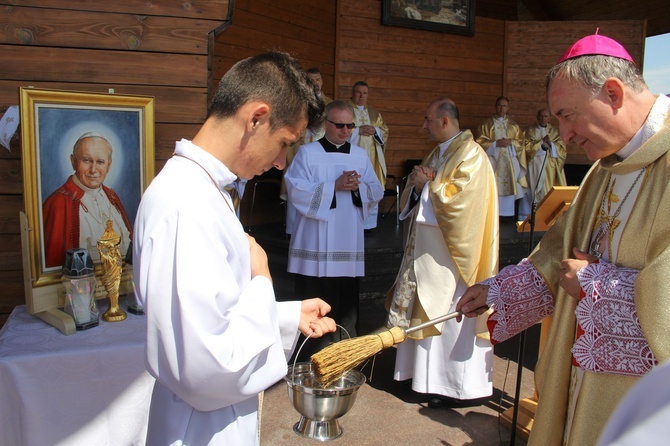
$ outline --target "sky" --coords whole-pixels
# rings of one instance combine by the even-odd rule
[[[670,94],[670,33],[646,38],[643,72],[643,76],[649,87],[653,93],[661,93]]]

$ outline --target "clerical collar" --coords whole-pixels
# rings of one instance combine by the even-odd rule
[[[497,116],[499,115],[494,115],[494,119],[499,121],[503,121],[507,119],[507,115],[506,115],[503,117]]]
[[[86,186],[80,181],[76,175],[77,174],[73,174],[72,177],[73,181],[77,187],[81,189],[86,193],[93,193],[97,192],[101,190],[101,186],[97,188],[90,188]]]
[[[350,153],[350,149],[351,145],[348,141],[344,142],[343,144],[337,145],[328,140],[326,136],[323,136],[319,141],[325,151],[331,153],[331,152],[344,153]]]
[[[652,107],[646,120],[630,141],[621,149],[616,154],[619,159],[625,159],[631,155],[650,138],[662,128],[668,114],[670,107],[670,98],[660,93]]]
[[[460,131],[458,133],[449,139],[443,142],[438,144],[440,151],[440,157],[444,154],[446,150],[457,137],[463,133],[464,132]]]
[[[356,107],[360,110],[364,110],[365,108],[365,106],[363,105],[356,105]]]

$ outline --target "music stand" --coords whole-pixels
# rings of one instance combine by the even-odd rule
[[[566,212],[570,206],[578,189],[578,186],[553,186],[537,206],[533,206],[531,214],[526,220],[517,223],[517,232],[530,232],[530,238],[529,255],[532,248],[534,230],[543,231],[548,230],[562,214]],[[519,399],[525,340],[525,330],[520,333],[519,345],[519,355],[517,367],[517,382],[514,406],[501,413],[501,420],[503,425],[511,430],[513,435],[510,444],[514,444],[514,439],[517,433],[527,441],[533,425],[537,404],[538,397],[537,392],[530,398]],[[551,323],[551,316],[542,320],[538,356],[540,356],[546,341]]]
[[[537,207],[536,216],[536,224],[534,229],[537,231],[547,231],[563,213],[565,213],[570,206],[579,186],[553,186],[540,202]],[[529,224],[530,216],[522,221],[517,223],[517,232],[529,232],[531,229]]]

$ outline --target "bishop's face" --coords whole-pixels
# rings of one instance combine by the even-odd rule
[[[618,124],[618,109],[611,104],[610,99],[605,87],[595,96],[586,88],[569,81],[564,77],[557,77],[552,82],[548,90],[547,95],[551,112],[558,120],[561,138],[566,142],[570,142],[578,145],[585,151],[589,160],[594,161],[615,153],[623,147],[631,138],[625,132],[626,128]]]

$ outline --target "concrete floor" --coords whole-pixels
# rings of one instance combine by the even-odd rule
[[[509,420],[514,400],[517,372],[518,336],[495,346],[493,373],[494,393],[490,398],[474,401],[468,406],[435,409],[428,407],[426,396],[411,391],[411,381],[399,382],[392,380],[396,348],[386,349],[376,357],[374,371],[369,364],[362,370],[369,380],[358,390],[356,401],[351,410],[339,420],[343,433],[341,437],[327,442],[336,445],[372,446],[377,445],[437,445],[450,446],[467,445],[488,446],[510,444],[511,431],[501,424],[500,414],[509,408]],[[282,380],[265,392],[262,412],[261,433],[261,446],[318,445],[318,440],[302,437],[293,432],[293,426],[301,419],[288,397],[286,382]],[[361,299],[359,334],[363,335],[381,329],[386,313],[383,307],[385,291],[390,284],[384,284],[377,297]],[[513,224],[501,225],[501,265],[518,262],[528,243],[528,234],[517,233]],[[530,397],[534,394],[533,371],[538,352],[539,325],[527,331],[521,391],[521,399]],[[401,243],[401,233],[393,219],[381,220],[378,228],[366,235],[366,250],[381,249]],[[257,229],[254,234],[272,257],[284,259],[287,242],[281,230],[276,235],[271,227]],[[273,277],[278,295],[292,295],[292,281],[286,276],[284,265],[274,265]],[[523,438],[517,434],[514,445],[526,446]],[[276,255],[272,252],[273,244],[280,252]]]
[[[425,396],[412,392],[410,382],[394,382],[391,377],[395,358],[395,349],[391,348],[378,355],[371,380],[369,366],[363,370],[369,380],[358,391],[355,403],[350,411],[338,420],[344,432],[341,437],[328,443],[344,445],[451,445],[475,445],[488,446],[509,444],[511,431],[500,424],[499,414],[513,405],[517,369],[516,363],[494,355],[494,393],[491,398],[474,402],[472,406],[436,409],[428,407]],[[261,426],[261,446],[306,445],[320,443],[316,440],[302,437],[293,432],[293,425],[299,421],[300,417],[288,397],[286,382],[281,381],[265,392]],[[533,394],[532,370],[523,369],[521,397],[529,397]],[[517,435],[516,444],[525,446],[525,441]]]
[[[394,347],[383,351],[375,358],[374,370],[369,363],[362,370],[368,380],[358,391],[355,403],[349,413],[340,418],[339,422],[344,432],[340,438],[327,442],[336,445],[372,446],[377,445],[439,445],[448,446],[471,445],[482,446],[509,445],[511,431],[502,425],[498,415],[513,406],[516,386],[518,346],[518,336],[494,346],[493,384],[494,392],[490,398],[474,401],[469,406],[435,409],[427,406],[427,396],[411,391],[411,381],[399,382],[392,379],[396,351]],[[317,440],[301,437],[293,432],[293,426],[301,419],[288,396],[287,385],[283,380],[265,392],[262,412],[261,431],[261,446],[285,446],[319,444]],[[520,398],[529,398],[534,394],[533,371],[537,358],[539,326],[534,326],[527,331]],[[363,301],[360,313],[369,316],[362,321],[361,333],[365,334],[382,329],[378,322],[385,311],[378,301]],[[525,446],[526,442],[518,434],[515,439],[515,445]]]

